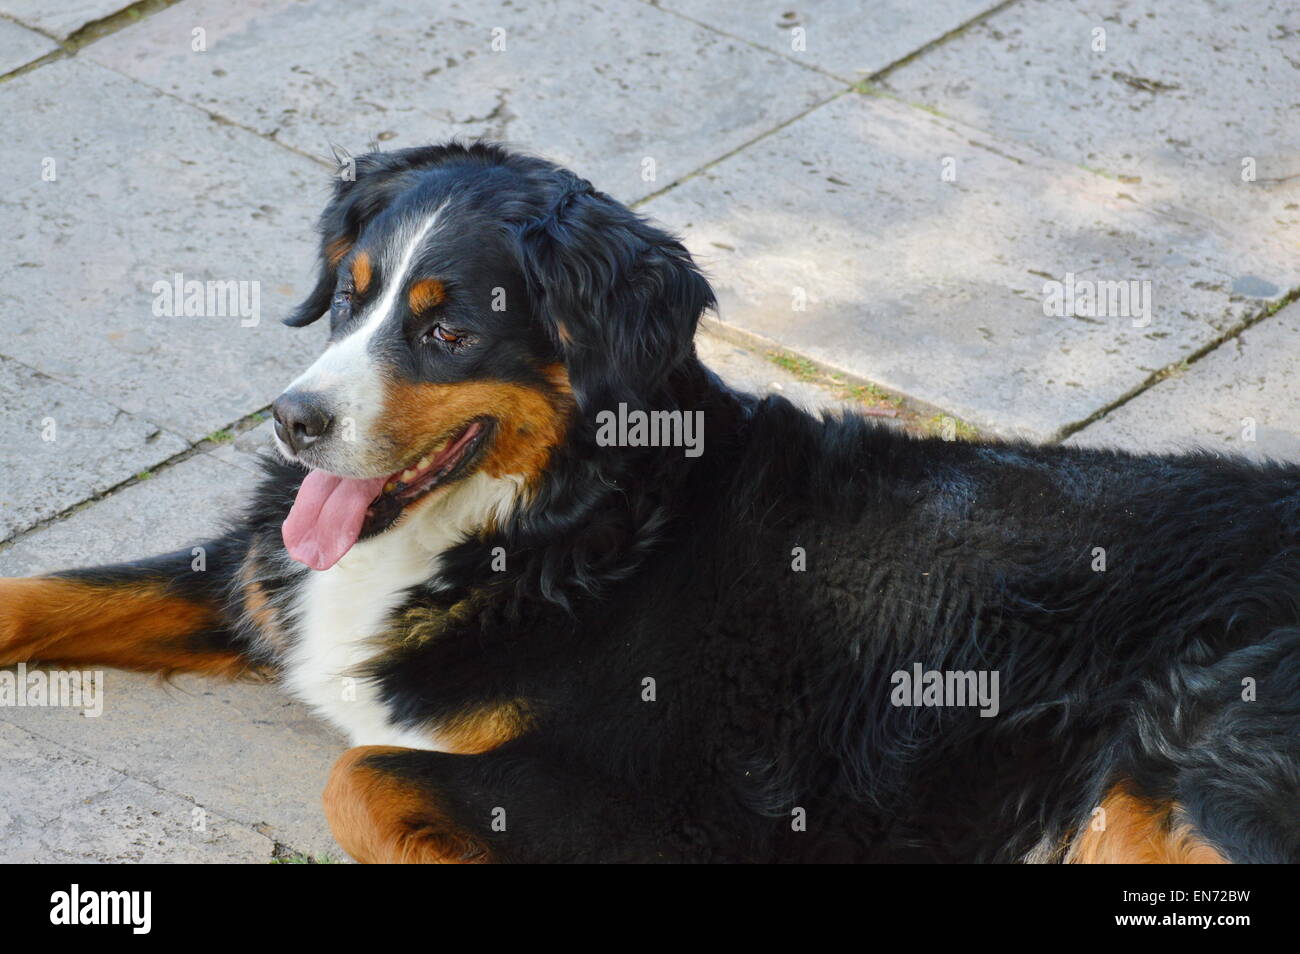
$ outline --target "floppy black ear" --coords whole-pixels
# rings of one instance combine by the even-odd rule
[[[339,166],[331,200],[322,213],[318,223],[321,244],[315,285],[308,295],[282,323],[294,327],[301,327],[311,324],[328,311],[337,281],[337,267],[356,241],[364,222],[358,189],[359,167],[369,162],[372,156],[353,157],[345,151],[333,146],[334,157]]]
[[[636,406],[651,401],[672,370],[693,353],[693,337],[702,311],[715,305],[713,291],[680,241],[652,226],[618,202],[574,176],[572,186],[547,215],[525,226],[519,233],[525,272],[539,314],[564,358],[577,399],[583,408],[602,408],[623,401]]]
[[[506,154],[492,143],[465,144],[451,142],[442,145],[417,147],[389,152],[373,152],[355,158],[334,146],[334,156],[339,165],[332,198],[319,219],[320,258],[315,286],[304,301],[282,323],[299,328],[310,324],[328,312],[337,281],[337,268],[355,243],[365,226],[389,205],[411,183],[406,173],[438,166],[455,159],[493,159]]]

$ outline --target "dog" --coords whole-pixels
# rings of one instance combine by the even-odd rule
[[[360,156],[322,214],[319,280],[286,324],[300,327],[329,316],[329,346],[272,404],[277,455],[232,531],[202,544],[206,565],[196,569],[192,548],[142,561],[0,582],[0,664],[34,661],[228,677],[266,673],[351,738],[324,791],[324,809],[340,846],[365,862],[1300,862],[1300,467],[1201,453],[1174,456],[914,437],[851,414],[813,416],[782,399],[734,392],[697,359],[692,338],[715,294],[683,244],[566,169],[490,143],[449,144]],[[671,439],[687,414],[703,440],[694,455]],[[665,442],[607,424],[656,420]]]

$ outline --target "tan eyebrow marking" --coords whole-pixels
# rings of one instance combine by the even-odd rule
[[[332,240],[326,247],[326,257],[330,267],[337,267],[352,247],[352,241],[346,237],[342,237]]]
[[[423,279],[415,283],[411,288],[409,294],[409,303],[412,313],[418,314],[445,301],[445,289],[441,281],[434,279]]]
[[[352,263],[352,273],[355,290],[359,293],[365,293],[371,281],[372,275],[370,258],[364,250],[356,255]]]

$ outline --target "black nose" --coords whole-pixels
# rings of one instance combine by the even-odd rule
[[[272,405],[275,432],[278,438],[296,452],[301,452],[317,441],[326,432],[333,419],[324,409],[318,395],[300,392],[290,391],[279,396]]]

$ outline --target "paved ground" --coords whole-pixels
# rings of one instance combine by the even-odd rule
[[[328,146],[398,148],[454,135],[498,137],[564,162],[682,234],[715,281],[722,307],[699,346],[724,375],[753,388],[777,388],[808,405],[862,402],[900,425],[926,430],[949,416],[988,434],[1152,450],[1195,445],[1300,460],[1300,386],[1296,382],[1300,284],[1300,10],[1287,0],[1081,0],[813,1],[783,8],[750,0],[504,0],[354,4],[344,0],[0,1],[0,162],[10,175],[0,201],[0,259],[9,265],[0,304],[0,574],[17,575],[161,552],[207,533],[248,488],[265,430],[256,416],[320,344],[321,329],[292,332],[277,323],[310,276],[312,222],[329,185]],[[317,793],[343,741],[271,688],[108,674],[103,714],[0,707],[0,860],[265,860],[292,852],[338,855],[320,814]],[[156,317],[153,284],[184,277],[259,283],[260,319]]]

